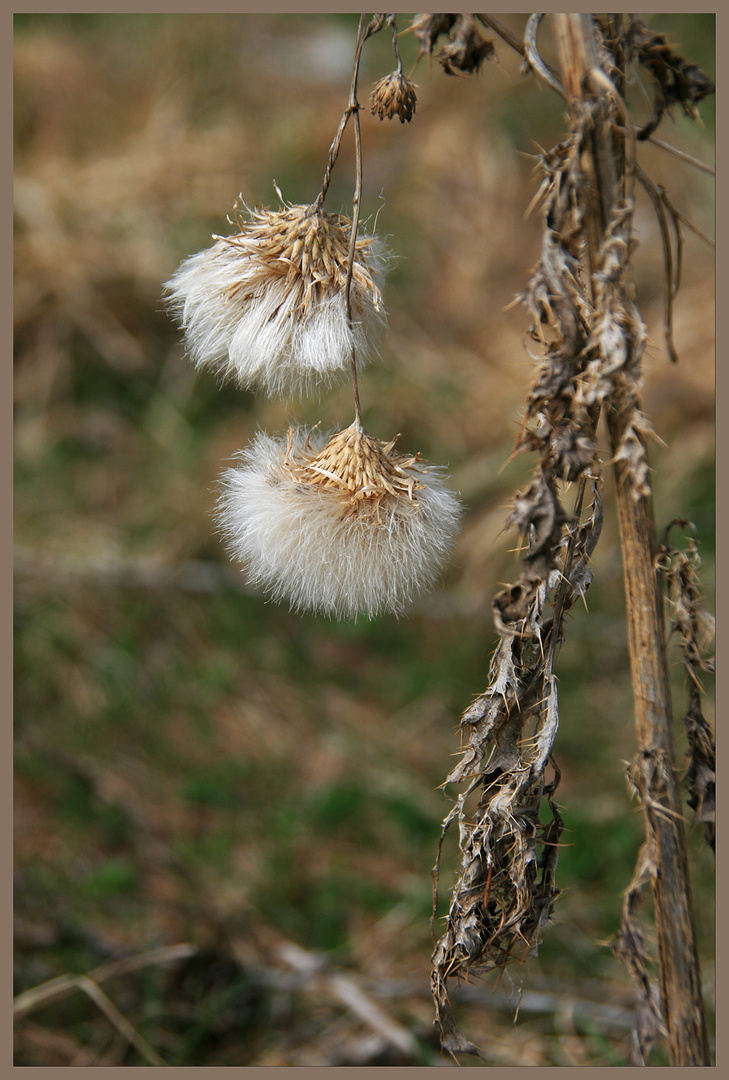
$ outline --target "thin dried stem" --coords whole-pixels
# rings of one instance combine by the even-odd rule
[[[365,26],[366,17],[362,15],[360,21],[350,99],[350,107],[353,111],[356,180],[353,201],[352,228],[345,291],[348,322],[352,324],[351,288],[357,236],[361,207],[361,198],[363,174],[360,119],[357,98],[357,81],[362,47],[367,36],[367,30]],[[363,431],[354,344],[351,353],[351,373],[355,410],[355,423],[359,432]]]
[[[668,152],[679,159],[708,174],[715,177],[716,173],[715,168],[662,140],[658,139],[651,135],[647,140],[657,147]],[[637,131],[639,125],[634,125]]]
[[[523,41],[515,35],[497,19],[493,15],[478,13],[476,17],[483,23],[483,25],[497,33],[508,45],[522,56],[526,55]]]
[[[667,205],[663,199],[661,191],[637,165],[633,168],[637,179],[648,195],[654,208],[659,227],[664,255],[665,281],[664,338],[669,359],[673,362],[677,362],[678,358],[673,339],[673,301],[678,290],[680,279],[682,248],[682,237],[675,214],[671,215],[674,227],[676,246],[676,254],[675,267],[666,213]]]
[[[392,30],[392,45],[397,64],[397,71],[399,75],[403,75],[403,64],[399,48],[398,38],[397,19],[395,14],[389,14],[385,23],[390,26]]]
[[[328,160],[320,192],[314,204],[317,210],[322,208],[330,184],[332,173],[340,151],[343,136],[350,118],[357,113],[360,107],[357,101],[357,86],[363,45],[368,36],[380,29],[384,22],[384,16],[378,16],[367,26],[367,14],[361,14],[359,23],[348,103],[341,118],[338,128],[330,147]],[[376,24],[379,19],[379,25]]]
[[[49,1002],[77,990],[86,994],[107,1017],[125,1039],[136,1048],[142,1057],[152,1066],[161,1067],[167,1064],[133,1026],[104,992],[93,978],[83,975],[65,975],[21,995],[16,1000],[14,1011],[16,1017],[23,1015]]]
[[[112,978],[133,972],[145,967],[164,965],[186,959],[197,954],[198,948],[194,945],[186,943],[151,950],[100,965],[86,976],[95,983],[100,984]],[[72,987],[69,981],[75,980],[76,976],[64,975],[23,992],[16,996],[13,1003],[13,1016],[18,1018],[60,996],[64,995]]]
[[[342,138],[350,118],[353,118],[355,151],[355,190],[353,198],[352,224],[345,291],[347,317],[351,328],[352,321],[351,288],[361,207],[362,169],[361,128],[359,114],[360,106],[357,99],[358,80],[363,46],[368,37],[382,29],[386,22],[386,15],[376,14],[368,24],[366,14],[361,14],[359,22],[348,104],[343,114],[337,131],[330,147],[329,156],[321,190],[314,205],[318,211],[322,206],[328,190],[334,166],[340,151]],[[355,423],[359,431],[363,431],[355,352],[353,344],[351,356],[351,374],[355,411]]]

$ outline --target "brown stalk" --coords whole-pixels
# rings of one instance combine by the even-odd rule
[[[330,183],[332,172],[340,150],[343,135],[350,118],[354,118],[355,168],[356,175],[350,244],[345,292],[348,321],[352,326],[351,289],[361,204],[362,176],[361,130],[359,114],[360,106],[357,99],[358,76],[363,46],[368,37],[377,32],[385,25],[385,15],[376,14],[368,23],[366,14],[361,14],[359,24],[348,103],[330,148],[329,156],[321,190],[314,205],[318,211],[323,204]],[[363,431],[356,365],[356,359],[353,346],[351,358],[351,372],[355,411],[355,424],[359,432]]]
[[[686,846],[676,772],[671,723],[671,701],[666,655],[663,611],[654,568],[656,546],[652,500],[644,441],[639,440],[645,466],[641,487],[636,486],[635,470],[617,455],[636,403],[628,389],[622,400],[613,399],[606,415],[614,459],[618,514],[626,596],[628,635],[633,687],[636,738],[639,750],[637,773],[644,779],[636,785],[642,798],[653,855],[652,876],[660,973],[661,1007],[667,1033],[669,1058],[672,1065],[706,1065],[710,1064],[693,921]],[[599,64],[592,15],[562,13],[552,16],[572,124],[581,122],[588,104],[596,118],[584,168],[592,173],[588,235],[590,270],[598,265],[598,253],[613,209],[624,193],[625,171],[622,147],[603,137],[599,122],[600,104],[607,105],[607,79]]]

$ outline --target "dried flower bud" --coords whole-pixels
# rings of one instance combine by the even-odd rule
[[[360,365],[378,353],[386,330],[386,313],[376,279],[384,274],[384,251],[375,236],[357,238],[351,288],[352,325],[346,311],[346,281],[352,222],[347,217],[325,213],[314,206],[284,204],[281,210],[249,210],[241,204],[236,206],[237,233],[227,237],[215,237],[215,245],[185,260],[166,286],[168,303],[183,329],[189,354],[195,366],[209,368],[224,378],[233,378],[243,387],[261,386],[272,394],[306,393],[326,385],[350,369],[352,348]]]
[[[378,115],[380,120],[392,118],[398,116],[401,122],[410,122],[415,112],[417,100],[415,90],[415,85],[400,72],[395,71],[382,78],[376,85],[370,96],[371,111],[373,116]]]
[[[290,430],[285,441],[261,433],[241,455],[242,464],[225,472],[217,520],[233,555],[248,564],[249,577],[277,601],[287,600],[293,608],[316,610],[337,617],[372,616],[385,611],[401,614],[416,594],[432,586],[444,565],[460,519],[460,504],[443,483],[442,470],[420,463],[419,456],[396,452],[393,440],[385,445],[353,425],[328,439],[318,431]]]

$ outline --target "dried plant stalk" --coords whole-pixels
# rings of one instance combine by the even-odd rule
[[[573,517],[568,519],[557,497],[555,479],[541,465],[530,487],[516,502],[510,522],[523,528],[531,540],[519,580],[496,596],[492,607],[501,639],[492,661],[489,686],[463,714],[460,727],[466,744],[461,760],[444,783],[468,783],[444,821],[434,875],[434,920],[437,906],[440,851],[446,833],[455,820],[459,825],[461,866],[446,920],[446,930],[439,940],[433,955],[432,988],[442,1046],[450,1053],[480,1053],[456,1028],[448,998],[447,979],[504,967],[511,959],[535,952],[558,893],[555,882],[559,840],[564,826],[554,799],[561,775],[551,753],[559,722],[558,696],[554,667],[565,615],[592,582],[589,561],[602,525],[601,482],[597,476],[582,478]],[[588,486],[593,496],[589,515],[581,521],[581,506]]]
[[[607,414],[616,479],[616,495],[623,562],[637,742],[636,785],[646,814],[649,871],[653,886],[660,971],[661,1009],[666,1030],[670,1062],[676,1065],[700,1065],[710,1063],[692,911],[686,846],[674,762],[671,708],[662,607],[654,568],[655,542],[651,490],[644,435],[635,421],[639,401],[636,365],[627,365],[622,393],[613,397]],[[592,134],[585,146],[586,163],[593,174],[591,189],[599,206],[591,219],[588,241],[592,260],[600,248],[602,228],[624,196],[624,158],[619,130],[612,124],[613,138],[608,138],[612,89],[600,66],[593,19],[589,16],[561,14],[553,17],[573,126],[582,124],[586,115],[591,115]]]
[[[571,123],[568,138],[539,158],[544,225],[541,257],[522,300],[533,318],[531,336],[542,355],[517,449],[539,453],[532,484],[516,497],[509,523],[521,531],[526,551],[519,579],[495,597],[493,610],[500,641],[492,662],[488,688],[462,716],[463,757],[444,783],[467,784],[444,821],[434,875],[434,919],[437,908],[440,849],[449,827],[458,822],[461,865],[443,932],[433,954],[432,987],[442,1047],[451,1053],[480,1053],[457,1029],[448,1001],[447,979],[482,973],[535,952],[558,892],[554,879],[562,822],[554,799],[560,775],[551,753],[560,718],[554,669],[566,611],[590,588],[589,560],[602,526],[601,465],[594,436],[601,412],[607,416],[617,483],[621,541],[624,561],[639,754],[632,778],[646,811],[647,839],[627,902],[620,949],[643,990],[637,1026],[641,1054],[655,1038],[667,1035],[673,1063],[707,1064],[708,1053],[692,918],[683,831],[673,763],[670,699],[661,606],[654,568],[652,499],[646,442],[652,431],[640,405],[641,362],[647,335],[633,296],[630,274],[634,183],[625,137],[635,131],[611,76],[620,83],[624,44],[619,16],[606,16],[600,24],[592,16],[555,15],[563,82],[542,64],[535,46],[541,15],[530,18],[531,36],[522,51],[531,66],[569,101]],[[661,964],[661,1000],[652,991],[635,910],[645,881],[653,882]],[[571,517],[562,506],[562,484],[577,481],[577,497]],[[587,518],[582,510],[589,491],[593,499]]]

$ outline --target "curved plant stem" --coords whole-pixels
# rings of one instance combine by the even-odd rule
[[[537,36],[540,25],[544,17],[544,13],[535,13],[530,15],[525,32],[524,45],[524,56],[533,70],[562,97],[565,98],[565,90],[555,72],[546,65],[539,54],[537,46]]]

